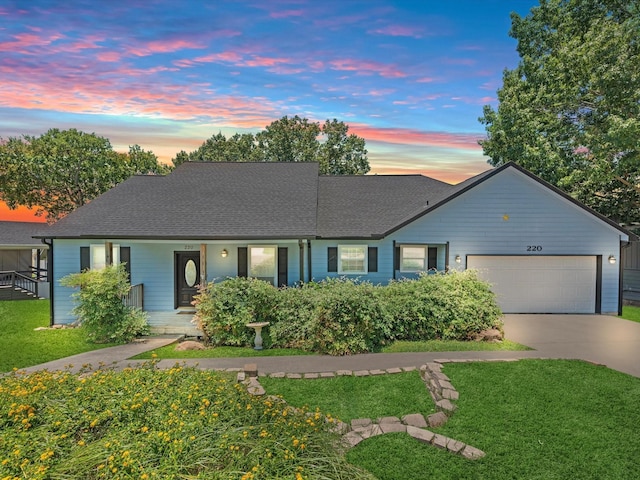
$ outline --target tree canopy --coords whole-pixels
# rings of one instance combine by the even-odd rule
[[[479,120],[486,126],[487,138],[480,143],[491,164],[497,166],[513,160],[609,218],[627,225],[640,220],[640,0],[542,0],[525,18],[513,12],[510,36],[516,39],[520,61],[517,68],[503,72],[503,86],[497,91],[499,103],[496,111],[490,106],[484,106],[484,115]]]
[[[234,135],[228,138],[221,133],[216,134],[205,141],[197,150],[188,153],[181,150],[172,161],[176,166],[186,161],[229,161],[234,162],[253,161],[308,162],[319,162],[320,173],[333,175],[364,174],[370,170],[364,139],[348,132],[349,127],[344,123],[335,119],[326,121],[323,125],[298,116],[291,117],[285,116],[273,122],[255,135],[248,133]]]
[[[72,129],[68,130],[51,129],[39,137],[31,136],[11,137],[0,143],[0,197],[11,209],[21,205],[36,208],[36,215],[46,215],[47,221],[52,222],[93,199],[134,174],[162,174],[169,170],[158,162],[157,158],[152,152],[144,150],[137,145],[131,146],[128,153],[116,153],[106,138]]]

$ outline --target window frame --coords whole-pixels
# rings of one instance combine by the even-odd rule
[[[271,280],[272,285],[277,286],[278,280],[278,245],[264,245],[260,244],[258,245],[247,245],[247,276],[252,278],[256,278],[264,280],[269,277],[258,277],[252,274],[252,249],[256,248],[261,248],[263,249],[270,248],[274,250],[274,265],[273,263],[274,274]]]
[[[400,246],[399,271],[403,273],[415,273],[424,272],[428,271],[428,253],[429,245],[419,244],[404,244]],[[404,254],[405,248],[419,248],[423,250],[424,254],[422,258],[422,268],[416,269],[409,269],[404,267],[403,260],[405,259]],[[418,259],[415,257],[409,257],[412,259]]]
[[[106,267],[106,244],[103,243],[99,244],[90,244],[89,257],[89,270],[98,270]],[[120,244],[112,244],[113,258],[113,264],[117,266],[120,262]],[[94,257],[94,251],[99,248],[103,250],[101,266],[95,266]]]
[[[338,269],[337,268],[339,274],[348,275],[360,275],[368,273],[368,245],[364,244],[344,244],[336,246],[338,247],[337,255]],[[363,262],[363,270],[353,271],[345,271],[343,267],[343,261],[342,254],[344,249],[352,249],[357,248],[362,249],[364,255]]]

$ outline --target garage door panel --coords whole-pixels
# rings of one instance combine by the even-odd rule
[[[480,277],[492,284],[492,290],[496,293],[497,301],[505,313],[594,313],[596,293],[596,257],[592,256],[468,256],[467,261],[467,268],[478,270]]]

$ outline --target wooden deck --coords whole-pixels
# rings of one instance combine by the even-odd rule
[[[174,310],[172,311],[147,311],[149,319],[148,322],[151,328],[152,334],[182,334],[188,336],[202,336],[202,331],[195,326],[192,322],[194,310]]]

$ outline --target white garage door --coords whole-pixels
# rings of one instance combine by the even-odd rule
[[[596,293],[596,257],[592,256],[468,256],[466,268],[478,270],[480,277],[491,283],[501,309],[506,313],[595,313]]]

